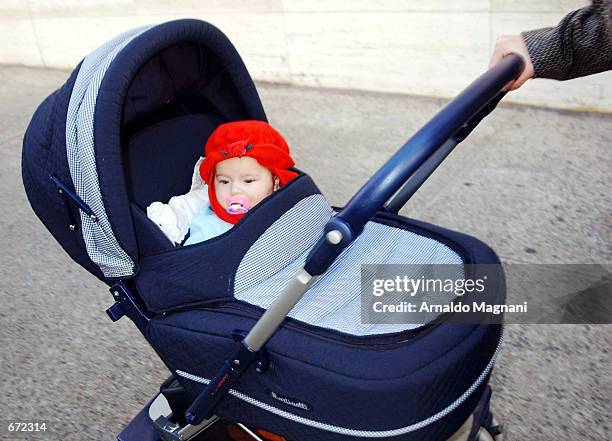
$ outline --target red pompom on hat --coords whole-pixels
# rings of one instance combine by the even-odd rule
[[[246,120],[227,123],[218,126],[210,136],[205,147],[205,157],[200,166],[200,174],[202,178],[208,185],[208,193],[211,206],[216,215],[223,220],[229,223],[236,224],[245,214],[231,214],[226,211],[217,200],[214,184],[214,180],[216,165],[220,162],[227,159],[246,156],[255,159],[260,165],[269,169],[273,175],[279,179],[281,187],[283,186],[299,174],[288,169],[294,166],[294,162],[290,155],[289,148],[284,138],[266,122],[254,120]]]

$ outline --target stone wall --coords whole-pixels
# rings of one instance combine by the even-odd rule
[[[187,17],[203,19],[222,29],[237,47],[255,80],[306,86],[355,89],[445,97],[453,97],[487,68],[490,55],[496,36],[555,24],[568,12],[589,3],[582,0],[379,0],[161,0],[3,0],[0,4],[0,63],[61,68],[72,68],[90,51],[120,32],[136,26]],[[566,109],[612,112],[612,72],[562,83],[546,80],[531,81],[505,100]]]

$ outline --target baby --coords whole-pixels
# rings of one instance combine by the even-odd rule
[[[189,236],[183,245],[189,245],[205,241],[226,232],[250,210],[275,191],[298,175],[289,169],[295,164],[289,153],[289,148],[283,137],[266,122],[251,120],[233,122],[220,125],[210,136],[205,147],[205,157],[199,164],[199,173],[202,180],[207,184],[208,201],[203,201],[204,186],[199,187],[194,183],[191,192],[186,195],[175,197],[167,204],[154,203],[147,210],[149,217],[158,223],[167,236],[176,243],[180,243],[185,234],[168,233],[167,223],[157,221],[161,208],[172,211],[173,221],[171,226],[183,224],[190,221]]]

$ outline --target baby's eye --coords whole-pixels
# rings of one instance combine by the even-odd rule
[[[229,180],[225,179],[218,179],[218,182],[221,184],[228,184],[229,182]]]
[[[252,183],[256,181],[256,179],[245,179],[244,182],[248,184]]]

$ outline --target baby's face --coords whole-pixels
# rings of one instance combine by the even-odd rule
[[[262,166],[254,159],[250,157],[235,157],[220,162],[216,165],[215,174],[215,191],[217,200],[221,206],[228,210],[229,213],[243,213],[255,206],[274,191],[274,177],[268,169]]]

